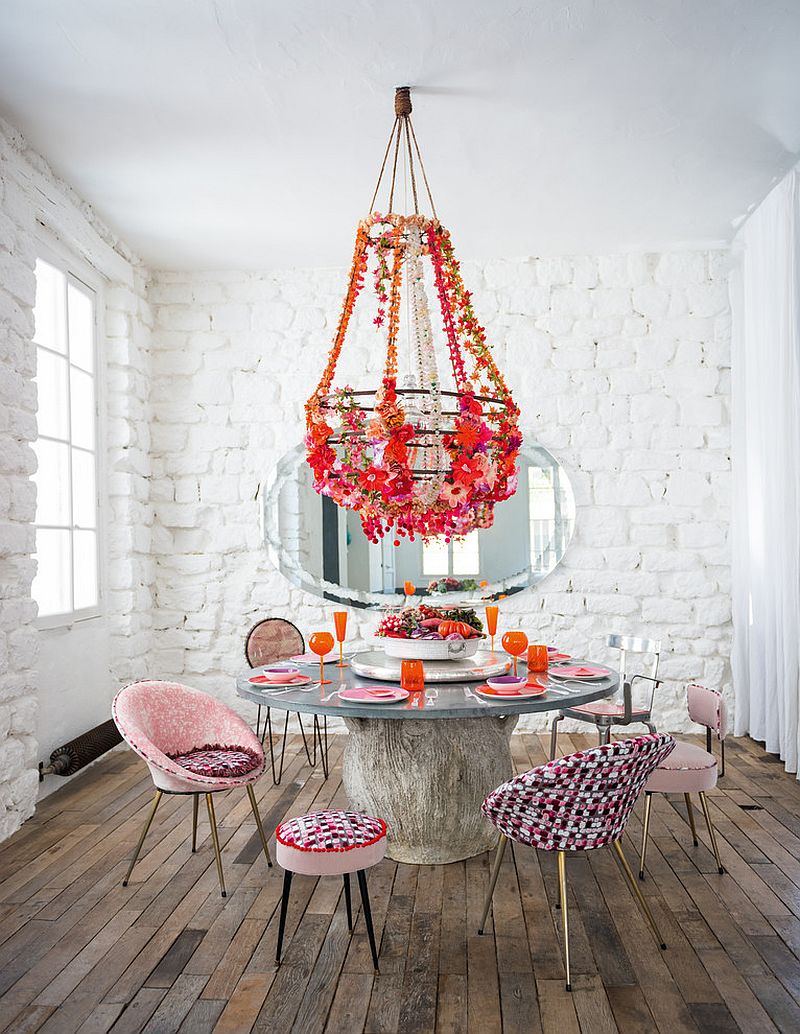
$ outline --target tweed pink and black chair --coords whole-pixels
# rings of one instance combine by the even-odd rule
[[[652,716],[655,693],[660,684],[657,674],[661,648],[660,641],[611,633],[606,640],[607,647],[619,651],[619,664],[622,694],[614,698],[595,701],[558,711],[554,717],[551,726],[550,759],[556,758],[558,724],[566,718],[588,723],[597,728],[601,745],[609,742],[612,728],[616,726],[627,726],[631,724],[644,724],[651,733],[656,733],[656,728],[652,721]],[[636,683],[649,683],[644,700],[634,699],[634,694],[641,694],[642,686]],[[640,659],[637,673],[631,673],[635,662],[631,655],[637,655]]]
[[[558,857],[559,895],[557,908],[561,909],[567,990],[571,990],[566,867],[566,854],[610,846],[662,949],[666,948],[654,918],[625,857],[620,841],[630,814],[651,773],[675,748],[675,741],[667,735],[649,734],[640,737],[617,741],[555,760],[513,778],[490,793],[483,802],[482,812],[501,833],[479,931],[483,933],[508,839],[546,851],[556,851]]]
[[[122,688],[112,703],[112,716],[123,738],[148,765],[155,787],[155,798],[122,885],[127,884],[164,793],[193,796],[192,852],[196,852],[199,797],[205,796],[221,894],[226,896],[219,840],[212,794],[242,786],[247,791],[268,867],[272,864],[252,784],[264,773],[266,761],[262,745],[248,724],[232,710],[214,697],[178,683],[158,681],[141,681]]]
[[[645,789],[646,800],[639,877],[644,879],[646,857],[651,815],[652,797],[653,793],[683,793],[694,846],[699,846],[691,795],[698,794],[719,873],[724,874],[715,833],[706,796],[706,792],[716,787],[718,775],[717,761],[710,749],[710,736],[714,730],[723,744],[727,731],[727,711],[724,699],[718,691],[693,684],[687,690],[688,713],[693,721],[706,727],[708,750],[694,744],[678,742],[673,752],[659,763],[648,780]]]
[[[259,620],[247,633],[244,649],[245,657],[250,668],[273,665],[305,652],[305,642],[301,631],[287,619],[270,617]],[[270,706],[264,706],[265,716],[263,732],[261,728],[262,705],[258,704],[256,732],[262,743],[268,745],[273,783],[280,786],[283,772],[289,719],[292,712],[285,710],[279,762],[276,769]],[[320,728],[318,716],[314,716],[312,751],[310,751],[301,716],[296,712],[307,760],[312,767],[316,766],[318,742],[325,775],[327,779],[327,717]]]

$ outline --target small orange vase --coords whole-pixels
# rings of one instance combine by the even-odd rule
[[[424,688],[424,670],[422,660],[410,659],[405,659],[401,661],[401,687],[409,692],[421,692]]]
[[[538,672],[536,673],[546,672],[548,668],[548,655],[546,645],[533,644],[528,646],[527,666],[529,672]]]

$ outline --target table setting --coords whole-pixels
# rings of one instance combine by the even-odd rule
[[[486,793],[513,775],[509,739],[520,715],[571,707],[612,695],[619,686],[619,673],[605,665],[574,657],[552,645],[529,642],[527,634],[515,628],[504,632],[498,645],[498,608],[488,604],[483,620],[473,608],[419,606],[382,616],[368,648],[345,653],[347,613],[340,610],[334,617],[334,632],[316,629],[307,638],[309,653],[244,673],[237,680],[238,695],[273,708],[342,719],[348,731],[343,760],[343,784],[352,808],[385,817],[391,830],[387,852],[394,860],[437,865],[473,856],[493,846],[497,835],[481,818],[479,805]]]

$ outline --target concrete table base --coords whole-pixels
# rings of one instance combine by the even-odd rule
[[[396,861],[415,864],[444,864],[475,856],[497,846],[497,832],[479,810],[485,795],[513,775],[510,741],[518,716],[486,716],[479,719],[450,719],[435,721],[403,721],[346,717],[345,722],[350,734],[344,751],[343,782],[351,807],[384,818],[389,828],[387,855]]]

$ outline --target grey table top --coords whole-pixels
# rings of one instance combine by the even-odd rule
[[[392,704],[357,703],[340,699],[337,694],[339,690],[359,685],[390,686],[397,689],[397,683],[383,682],[356,675],[350,667],[341,668],[333,664],[325,664],[325,677],[332,682],[320,687],[318,679],[318,664],[300,668],[316,680],[306,689],[268,690],[252,685],[248,680],[263,669],[257,668],[242,673],[237,679],[237,694],[263,706],[296,712],[319,714],[344,718],[409,719],[479,718],[494,715],[515,715],[556,710],[611,696],[619,687],[619,674],[611,669],[608,677],[596,682],[566,682],[558,684],[549,679],[547,693],[513,703],[506,699],[497,702],[475,695],[475,682],[428,684],[423,694],[414,694],[407,700]],[[520,662],[520,672],[524,674],[525,664]],[[570,663],[593,663],[574,660]]]

